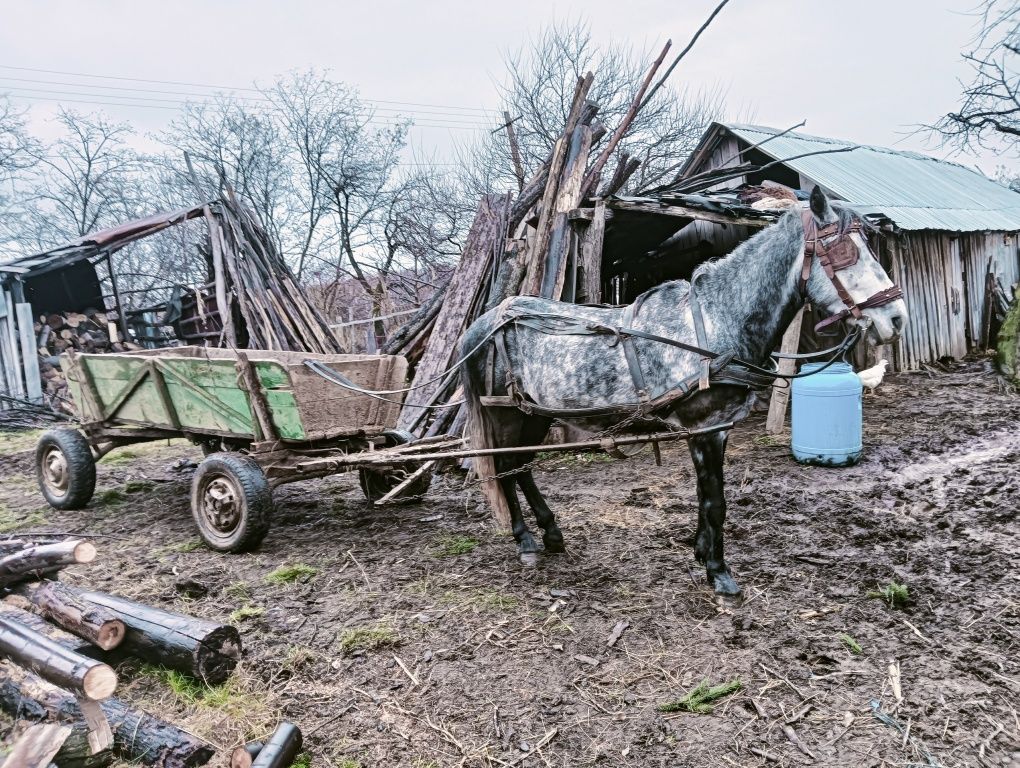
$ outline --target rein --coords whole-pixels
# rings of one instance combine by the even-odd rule
[[[807,283],[810,276],[812,259],[816,257],[846,308],[814,325],[816,332],[851,316],[857,319],[862,317],[862,310],[885,305],[903,297],[903,290],[895,285],[876,293],[859,303],[855,301],[836,273],[857,264],[860,256],[858,247],[849,237],[854,231],[864,236],[864,224],[855,217],[849,226],[841,230],[839,220],[819,228],[811,211],[805,208],[801,213],[804,230],[805,244],[804,257],[799,284],[801,296],[807,298]]]

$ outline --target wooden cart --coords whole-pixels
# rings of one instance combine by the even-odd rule
[[[399,396],[380,399],[324,380],[302,364],[308,359],[320,360],[357,387],[369,390],[391,390],[403,388],[408,364],[400,356],[332,355],[268,351],[237,351],[199,347],[184,347],[119,354],[68,354],[62,359],[70,391],[81,416],[81,429],[56,429],[43,435],[36,450],[39,487],[51,506],[62,509],[82,509],[94,494],[97,459],[118,446],[183,436],[202,446],[206,456],[195,472],[191,495],[191,510],[203,540],[215,550],[235,552],[256,548],[266,534],[273,511],[272,489],[279,484],[357,469],[364,494],[372,501],[397,495],[418,496],[426,492],[431,475],[399,447],[411,443],[411,435],[395,430],[400,404]],[[429,442],[429,448],[457,445],[460,441]],[[394,450],[392,460],[386,459],[386,450]]]

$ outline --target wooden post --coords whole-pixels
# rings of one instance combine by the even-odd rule
[[[599,303],[601,299],[601,277],[602,255],[607,212],[604,200],[599,199],[595,205],[591,221],[583,237],[581,248],[581,276],[582,284],[578,290],[585,303]]]
[[[105,260],[116,305],[118,314],[118,323],[123,335],[123,341],[130,341],[131,337],[128,329],[127,320],[113,266],[111,253],[108,250],[105,254]]]
[[[766,432],[771,435],[779,434],[784,430],[787,407],[790,396],[790,382],[782,382],[778,379],[772,386],[772,391],[766,425]],[[796,354],[799,348],[800,336],[805,307],[796,314],[783,336],[780,348],[781,353],[788,354]],[[793,374],[796,369],[796,361],[791,359],[780,358],[778,365],[778,371],[781,375],[788,376]]]
[[[14,318],[13,308],[9,300],[9,295],[6,291],[0,290],[0,366],[3,372],[3,381],[6,394],[13,397],[20,397],[22,393],[21,384],[21,374],[14,356],[16,352],[12,347]]]
[[[42,388],[34,326],[34,319],[31,304],[27,303],[18,303],[16,307],[16,312],[26,388],[27,399],[33,402],[39,402],[42,398]]]

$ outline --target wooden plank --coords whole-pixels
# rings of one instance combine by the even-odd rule
[[[428,345],[417,367],[412,384],[413,389],[408,393],[398,421],[398,428],[406,429],[416,423],[425,410],[419,406],[429,404],[443,385],[443,380],[432,381],[449,367],[458,354],[458,342],[469,321],[469,314],[485,275],[491,264],[495,242],[501,242],[506,235],[498,223],[505,220],[498,209],[507,206],[506,198],[487,194],[480,204],[466,242],[463,254],[446,290],[446,299],[436,319]]]
[[[5,319],[4,328],[0,328],[0,330],[6,330],[6,345],[10,357],[9,362],[12,372],[10,382],[13,386],[11,395],[17,398],[23,398],[25,394],[23,379],[23,373],[17,337],[17,325],[12,297],[9,291],[4,292],[5,305],[9,308],[8,315]]]
[[[607,210],[605,201],[600,199],[596,203],[592,213],[591,222],[583,238],[581,248],[581,278],[580,295],[584,303],[599,303],[601,299],[601,273],[602,257]]]
[[[16,768],[47,768],[73,730],[70,726],[53,723],[40,723],[31,726],[18,738],[4,760],[4,764]]]
[[[33,402],[40,402],[42,398],[42,384],[40,374],[33,315],[31,304],[27,303],[18,303],[15,308],[22,354],[22,362],[26,388],[25,392],[27,399]]]
[[[548,253],[546,258],[541,291],[542,296],[556,300],[561,300],[565,281],[566,269],[570,244],[570,231],[569,212],[577,207],[581,200],[581,187],[591,145],[592,131],[589,126],[579,125],[572,134],[567,157],[555,203],[555,213],[550,235]]]
[[[662,205],[651,202],[647,203],[624,200],[611,200],[607,203],[612,210],[632,211],[678,217],[689,219],[707,221],[720,224],[739,226],[745,226],[757,229],[761,229],[772,225],[778,219],[762,218],[754,218],[723,214],[674,204],[668,205]]]
[[[790,397],[791,382],[787,381],[777,380],[772,385],[771,397],[766,424],[766,432],[771,435],[781,434],[785,427],[786,413]],[[797,313],[784,333],[780,347],[780,352],[784,354],[794,354],[798,353],[803,319],[806,310],[802,308]],[[796,369],[796,361],[792,359],[780,358],[778,364],[778,373],[783,376],[792,375]]]

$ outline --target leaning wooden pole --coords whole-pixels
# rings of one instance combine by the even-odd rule
[[[144,659],[190,675],[213,685],[224,682],[234,670],[241,654],[241,639],[235,627],[158,609],[106,593],[75,590],[76,595],[83,601],[106,609],[125,624],[127,630],[121,648]]]
[[[79,598],[76,593],[64,584],[54,581],[44,580],[37,582],[27,582],[13,586],[10,591],[26,599],[33,611],[67,631],[92,643],[103,650],[108,651],[116,647],[123,641],[126,632],[125,623],[107,609]]]
[[[60,645],[41,634],[9,618],[0,617],[0,654],[26,669],[33,671],[52,684],[76,693],[88,699],[99,701],[112,695],[117,685],[117,675],[109,665],[74,652]]]

